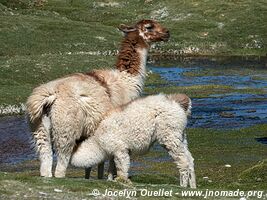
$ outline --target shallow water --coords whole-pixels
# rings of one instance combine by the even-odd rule
[[[196,76],[192,77],[184,75],[184,73],[189,72],[201,73],[201,71],[205,68],[203,67],[186,68],[178,66],[176,67],[172,67],[168,68],[162,67],[150,67],[153,72],[161,74],[163,78],[171,83],[171,85],[181,86],[204,85],[215,85],[213,84],[220,85],[233,86],[237,88],[267,88],[267,74],[262,74],[262,69],[258,73],[255,69],[255,74],[245,75],[234,74],[232,75],[221,75],[221,73],[226,72],[227,74],[227,69],[213,68],[213,73],[217,74],[216,73],[216,69],[218,70],[217,75]],[[232,68],[229,73],[233,72]],[[207,68],[204,69],[207,70]],[[241,70],[243,69],[238,69]]]
[[[35,156],[35,154],[31,144],[31,135],[28,126],[27,121],[24,116],[11,116],[7,117],[1,117],[0,120],[0,165],[4,163],[11,163],[15,164],[23,161],[33,159]]]
[[[235,94],[219,95],[215,97],[204,98],[198,99],[193,99],[192,117],[190,120],[189,126],[194,127],[217,128],[227,128],[227,129],[248,127],[248,126],[267,123],[267,95],[240,94]]]
[[[264,88],[266,92],[263,94],[241,94],[237,93],[219,94],[212,95],[206,98],[193,98],[193,103],[192,116],[189,121],[189,127],[220,128],[226,128],[230,129],[246,127],[251,125],[267,123],[267,71],[264,62],[253,62],[249,61],[235,62],[221,65],[215,61],[207,62],[200,61],[191,61],[187,63],[178,61],[161,63],[157,63],[149,67],[153,72],[158,73],[167,81],[167,85],[184,86],[213,84],[220,85],[229,85],[238,88]],[[5,164],[15,164],[27,160],[37,158],[31,144],[31,136],[26,120],[24,116],[0,117],[0,165]],[[266,144],[267,138],[254,138],[258,141]],[[192,72],[202,74],[201,76],[192,76],[187,74]],[[138,167],[138,162],[134,164]],[[165,159],[171,159],[169,157]]]
[[[215,85],[230,86],[236,89],[244,88],[248,89],[253,88],[266,90],[263,94],[244,94],[236,93],[220,94],[220,93],[211,95],[205,98],[192,98],[193,107],[192,110],[192,116],[189,122],[189,127],[218,128],[225,128],[230,129],[247,127],[253,125],[267,123],[267,67],[265,67],[265,61],[251,61],[241,60],[238,62],[220,64],[220,62],[210,61],[208,60],[204,63],[192,62],[186,63],[178,61],[167,62],[163,68],[160,62],[149,67],[152,72],[160,74],[162,78],[168,82],[162,86],[183,86],[206,85]]]

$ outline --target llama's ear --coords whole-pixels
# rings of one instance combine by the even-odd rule
[[[119,30],[125,33],[127,33],[131,32],[136,31],[136,28],[131,26],[126,26],[128,25],[121,24],[118,28]]]

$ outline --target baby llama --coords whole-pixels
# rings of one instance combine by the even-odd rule
[[[118,179],[122,179],[128,181],[128,172],[130,164],[130,154],[138,154],[146,152],[151,147],[154,142],[161,144],[168,152],[178,167],[180,175],[180,186],[187,187],[189,183],[191,188],[196,188],[196,184],[193,159],[188,149],[185,131],[184,132],[187,122],[187,116],[191,109],[191,100],[185,95],[166,95],[160,94],[135,100],[128,104],[114,110],[101,122],[94,135],[79,144],[73,154],[71,162],[74,166],[83,167],[90,167],[104,161],[109,158],[114,158],[115,165],[117,170]]]
[[[167,41],[169,37],[169,31],[154,20],[141,20],[133,26],[128,26],[124,25],[119,28],[125,35],[117,58],[116,69],[110,70],[94,70],[90,72],[73,74],[47,83],[35,88],[27,101],[27,108],[37,152],[39,156],[40,164],[40,175],[46,177],[52,177],[52,171],[53,156],[52,145],[55,150],[57,155],[57,163],[55,171],[55,177],[64,177],[74,147],[77,141],[88,137],[92,135],[105,114],[110,109],[126,103],[138,97],[143,88],[143,84],[146,73],[146,62],[148,50],[151,43],[161,41]]]

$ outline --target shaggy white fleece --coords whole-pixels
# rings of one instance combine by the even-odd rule
[[[188,149],[186,137],[184,130],[187,123],[187,114],[191,107],[191,101],[188,101],[187,109],[183,108],[177,100],[177,95],[168,95],[158,94],[160,95],[150,96],[136,100],[114,111],[101,122],[94,135],[82,142],[72,156],[71,163],[76,166],[83,167],[89,167],[97,164],[113,156],[116,165],[118,178],[127,180],[130,163],[130,159],[129,154],[141,154],[149,150],[152,144],[156,141],[167,149],[169,154],[174,160],[180,172],[180,185],[185,188],[189,184],[192,189],[196,187],[193,159]]]

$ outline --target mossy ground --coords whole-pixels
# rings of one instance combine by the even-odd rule
[[[246,88],[242,89],[237,89],[231,86],[219,85],[195,85],[191,86],[173,86],[153,87],[149,87],[145,88],[144,92],[147,94],[168,93],[166,94],[173,93],[184,93],[191,97],[192,98],[203,98],[211,96],[209,95],[222,94],[230,93],[251,94],[261,94],[265,93],[265,90],[263,89]]]
[[[184,190],[178,186],[179,181],[178,172],[174,164],[166,152],[160,148],[153,148],[148,154],[131,158],[134,164],[131,168],[131,178],[133,186],[126,185],[119,183],[109,182],[102,180],[95,180],[96,174],[94,170],[92,174],[93,180],[83,180],[84,170],[71,168],[68,171],[67,178],[62,179],[50,178],[40,178],[38,170],[39,165],[39,161],[29,161],[13,166],[1,166],[2,170],[7,172],[0,172],[0,197],[4,198],[17,199],[29,197],[34,199],[44,197],[43,194],[48,198],[84,199],[93,198],[90,195],[93,189],[97,189],[103,194],[106,188],[112,190],[135,189],[147,188],[153,190],[163,189],[181,193]],[[238,130],[220,131],[209,129],[196,128],[188,130],[189,147],[195,159],[195,165],[197,180],[198,190],[241,190],[248,191],[253,190],[262,191],[266,191],[267,187],[266,149],[265,145],[258,142],[254,139],[266,136],[267,125],[258,125],[252,127]],[[230,199],[223,197],[211,198],[212,199]],[[179,195],[174,195],[171,199],[179,198]],[[54,189],[63,190],[57,193]],[[149,199],[155,199],[155,197],[151,198],[145,197]],[[252,197],[249,199],[257,199]],[[230,167],[225,166],[230,164]]]

